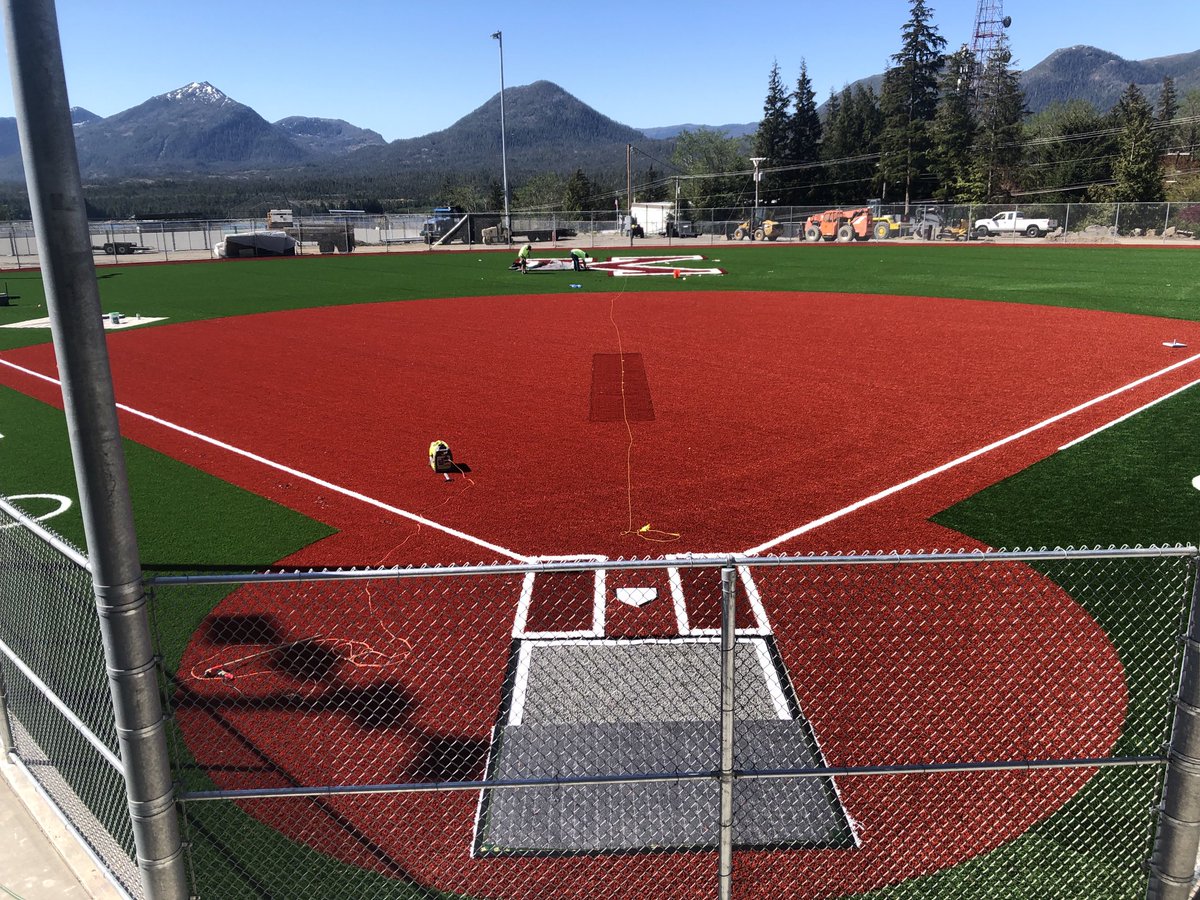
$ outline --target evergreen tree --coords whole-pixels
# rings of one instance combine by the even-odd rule
[[[563,198],[563,208],[567,211],[579,211],[592,209],[594,189],[590,181],[581,169],[577,169],[573,175],[568,179],[564,187]]]
[[[1180,113],[1185,122],[1177,128],[1178,139],[1177,143],[1182,153],[1190,154],[1194,161],[1200,149],[1200,87],[1189,91],[1184,95],[1180,108]]]
[[[1151,202],[1164,200],[1163,177],[1158,142],[1153,130],[1153,110],[1136,84],[1131,83],[1123,94],[1113,112],[1116,124],[1121,129],[1118,135],[1118,152],[1113,168],[1114,185],[1110,193],[1110,199],[1120,202]]]
[[[668,199],[668,185],[664,175],[651,165],[644,179],[639,185],[635,185],[635,193],[638,200],[644,202],[662,202]]]
[[[806,61],[802,59],[800,73],[795,91],[792,95],[793,111],[788,119],[785,157],[790,164],[812,163],[819,159],[822,135],[822,127],[811,80],[807,71]],[[788,188],[785,199],[790,203],[814,202],[812,183],[818,180],[819,170],[810,168],[796,170],[787,178]]]
[[[879,193],[877,156],[883,124],[877,97],[871,88],[858,85],[854,89],[844,88],[839,98],[831,97],[821,150],[821,157],[825,162],[823,183],[815,188],[816,195],[838,203],[858,203]]]
[[[890,186],[903,194],[906,207],[912,199],[928,196],[930,185],[925,178],[931,144],[931,125],[936,112],[938,79],[944,60],[942,49],[946,43],[931,22],[933,11],[921,0],[910,0],[910,17],[902,30],[902,48],[892,59],[895,64],[885,72],[880,105],[884,118],[884,128],[881,138],[880,168],[885,190]]]
[[[1018,73],[1011,67],[1011,56],[1006,35],[1002,31],[979,79],[980,95],[977,99],[978,133],[974,174],[979,193],[966,199],[993,201],[1007,200],[1018,186],[1017,181],[1021,162],[1023,121],[1027,111]]]
[[[1112,180],[1112,160],[1116,151],[1115,137],[1108,132],[1108,123],[1090,102],[1079,100],[1072,100],[1066,103],[1055,103],[1030,118],[1026,123],[1025,139],[1030,145],[1025,167],[1024,186],[1027,190],[1039,190],[1041,198],[1051,202],[1076,202],[1097,196],[1096,185]]]
[[[1157,121],[1160,125],[1159,134],[1160,148],[1165,151],[1176,150],[1177,136],[1175,126],[1166,123],[1172,122],[1178,115],[1179,107],[1174,79],[1169,74],[1163,78],[1157,109]]]
[[[972,177],[977,126],[973,109],[971,88],[975,57],[965,45],[957,52],[949,56],[942,75],[940,95],[931,133],[930,171],[934,174],[937,184],[932,194],[935,198],[944,202],[968,201],[979,191]]]
[[[753,156],[765,158],[771,166],[781,165],[789,160],[789,132],[790,128],[789,97],[781,80],[778,63],[774,62],[770,70],[767,95],[763,107],[763,116],[752,142]],[[759,190],[773,193],[782,188],[776,176],[765,176]]]

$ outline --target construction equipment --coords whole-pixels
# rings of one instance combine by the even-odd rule
[[[934,235],[934,240],[940,240],[967,241],[971,239],[971,232],[965,219],[958,219],[953,224],[941,223]]]
[[[748,238],[757,241],[775,241],[783,235],[783,227],[781,223],[771,219],[765,219],[753,225],[751,221],[745,221],[736,226],[732,235],[731,239],[740,241]]]
[[[869,240],[872,235],[872,213],[868,207],[852,209],[832,209],[810,216],[807,221],[804,234],[807,241],[814,242],[822,240],[844,242]]]

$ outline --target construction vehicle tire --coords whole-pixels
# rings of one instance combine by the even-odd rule
[[[809,225],[805,231],[805,240],[809,242],[818,242],[821,238],[821,233],[819,227],[815,225]]]
[[[853,226],[847,224],[843,224],[837,229],[837,242],[849,242],[853,241],[855,236]]]
[[[760,227],[754,231],[753,237],[755,241],[761,241],[766,238],[766,234],[763,228]]]
[[[739,227],[735,229],[733,236],[733,240],[741,241],[746,238],[746,230],[739,226]]]
[[[883,240],[890,237],[890,227],[888,223],[884,222],[879,222],[875,224],[873,232],[876,239]]]

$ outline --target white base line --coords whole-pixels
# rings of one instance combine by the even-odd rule
[[[284,465],[123,404],[117,402],[116,407],[125,412],[245,458],[312,484],[447,534],[519,562],[532,562],[530,558],[415,514]],[[0,358],[0,364],[55,385],[61,387],[61,381],[18,365]]]
[[[1083,403],[953,460],[865,498],[839,510],[817,519],[762,544],[743,551],[745,555],[757,555],[799,536],[890,496],[1035,432],[1090,407],[1200,359],[1200,353],[1171,365]]]
[[[1059,451],[1065,450],[1094,436],[1174,396],[1200,384],[1199,379],[1164,395],[1131,412],[1124,415],[1098,428],[1059,447]]]

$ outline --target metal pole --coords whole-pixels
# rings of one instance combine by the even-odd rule
[[[734,695],[736,628],[736,589],[737,569],[725,566],[721,571],[722,599],[721,638],[721,678],[720,682],[721,698],[720,836],[719,855],[719,900],[732,900],[733,853],[734,727]]]
[[[630,246],[633,247],[632,216],[632,204],[633,200],[632,189],[632,144],[627,144],[627,182],[626,186],[627,206],[627,216],[629,223],[629,235]]]
[[[760,164],[767,158],[751,158],[754,168],[753,176],[754,184],[754,207],[750,219],[749,228],[751,241],[755,240],[756,219],[758,215],[759,200]]]
[[[501,129],[502,169],[505,229],[508,234],[507,242],[511,242],[511,224],[509,191],[507,174],[505,109],[504,100],[504,64],[502,32],[498,31],[492,34],[492,38],[497,40],[499,44],[500,76],[500,107]]]
[[[1179,690],[1168,752],[1168,761],[1147,893],[1148,900],[1186,900],[1190,897],[1200,839],[1200,578],[1193,558],[1193,588],[1188,630],[1184,643],[1184,657]]]
[[[11,727],[6,682],[2,666],[0,666],[0,753],[6,758],[15,751],[15,743]]]
[[[121,761],[125,768],[128,803],[144,896],[150,900],[184,900],[189,897],[154,654],[105,338],[54,7],[52,0],[4,0],[6,39],[22,152],[35,229],[43,246],[41,265],[85,530]]]

